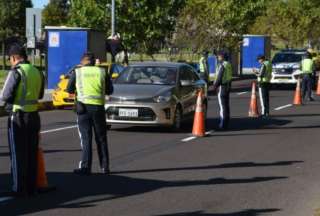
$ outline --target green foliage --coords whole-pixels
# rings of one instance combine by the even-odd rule
[[[25,34],[25,9],[28,7],[32,7],[32,3],[31,0],[9,0],[11,1],[4,0],[0,0],[0,41],[2,38],[2,40],[10,36],[17,35],[21,36]]]
[[[67,24],[69,8],[68,0],[50,0],[49,4],[47,4],[43,10],[42,14],[43,18],[43,26],[56,26],[65,25]]]
[[[68,23],[70,26],[81,27],[91,28],[97,30],[104,31],[106,28],[106,13],[105,4],[102,4],[101,1],[97,0],[85,0],[87,1],[79,0],[71,0],[70,10],[69,15],[69,19]]]
[[[318,25],[320,18],[320,2],[316,0],[295,0],[285,1],[271,0],[267,2],[267,7],[265,12],[262,16],[258,17],[254,25],[252,26],[251,31],[252,33],[267,34],[273,36],[273,39],[282,41],[286,46],[291,47],[295,47],[304,46],[307,40],[313,42],[317,41],[320,36],[320,26]]]
[[[195,51],[199,51],[205,49],[211,49],[213,48],[218,49],[235,47],[238,43],[244,33],[246,33],[249,27],[254,21],[256,17],[260,15],[264,7],[264,0],[247,0],[249,1],[233,0],[216,1],[208,0],[189,0],[187,5],[183,10],[179,18],[176,37],[174,41],[176,46],[180,48],[191,47]]]

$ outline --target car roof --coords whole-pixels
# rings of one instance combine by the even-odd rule
[[[134,62],[136,63],[131,63],[130,66],[135,67],[139,66],[154,67],[178,67],[176,68],[183,66],[189,66],[189,65],[185,63],[169,62]]]

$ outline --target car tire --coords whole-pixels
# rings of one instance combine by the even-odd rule
[[[172,127],[172,129],[175,133],[176,132],[180,131],[182,126],[182,109],[178,106],[175,111],[174,115],[174,119]]]

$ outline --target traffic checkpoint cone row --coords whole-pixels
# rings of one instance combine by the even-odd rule
[[[49,186],[47,177],[45,169],[45,163],[43,151],[41,147],[38,147],[37,156],[37,174],[36,183],[37,189],[39,193],[45,193],[56,189],[57,188],[53,186]],[[40,139],[40,136],[39,137]]]
[[[259,117],[258,105],[257,103],[256,86],[256,82],[253,82],[252,85],[252,91],[250,103],[249,111],[248,113],[249,117]]]
[[[295,92],[293,104],[296,105],[302,105],[301,90],[301,88],[300,79],[298,79]]]
[[[194,119],[193,129],[192,132],[193,136],[200,137],[204,137],[205,135],[205,118],[203,106],[203,90],[201,89],[198,93],[196,107]]]

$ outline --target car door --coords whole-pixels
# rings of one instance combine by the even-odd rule
[[[179,72],[179,76],[180,92],[181,100],[184,112],[184,114],[188,114],[193,112],[195,108],[196,92],[196,83],[195,77],[193,74],[193,69],[188,66],[182,66]],[[186,86],[182,85],[183,81],[184,83],[189,82],[190,85]]]

